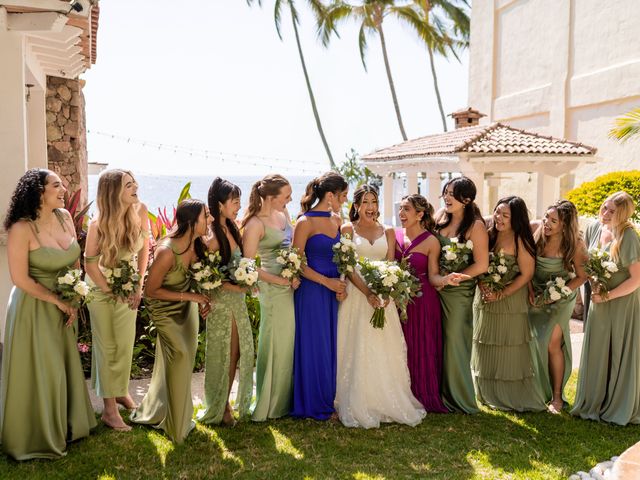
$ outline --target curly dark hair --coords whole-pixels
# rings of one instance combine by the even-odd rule
[[[4,221],[4,226],[5,230],[9,230],[12,225],[22,219],[37,220],[41,202],[41,198],[45,188],[47,178],[52,172],[45,169],[30,169],[20,178],[10,201],[10,205]]]

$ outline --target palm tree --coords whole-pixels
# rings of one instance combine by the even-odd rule
[[[398,15],[401,7],[396,7],[394,0],[364,0],[360,5],[352,5],[341,0],[337,0],[327,7],[320,26],[320,33],[324,46],[328,45],[331,35],[337,32],[337,25],[341,22],[349,19],[353,19],[360,23],[360,27],[358,40],[361,60],[366,71],[367,69],[365,57],[367,46],[367,34],[377,34],[380,40],[387,77],[402,138],[406,141],[407,137],[403,123],[389,62],[386,43],[383,28],[383,20],[390,14]]]
[[[458,51],[469,46],[470,22],[468,12],[469,5],[467,0],[413,0],[411,8],[402,10],[399,17],[414,29],[427,48],[434,87],[444,131],[447,132],[446,119],[442,103],[434,61],[434,54],[438,54],[446,58],[450,52],[459,62]]]
[[[616,118],[614,127],[609,132],[609,138],[615,138],[622,142],[624,142],[633,136],[640,134],[640,106],[628,112],[623,116]]]
[[[298,29],[299,21],[299,15],[294,0],[275,0],[274,9],[274,20],[278,36],[282,41],[281,24],[282,14],[286,4],[289,8],[299,55],[312,108],[317,128],[329,160],[331,169],[335,170],[336,166],[323,130],[320,118],[305,61],[300,41]],[[324,6],[317,0],[306,0],[318,20],[322,18],[324,13]],[[255,2],[262,7],[262,0],[246,0],[249,7]]]

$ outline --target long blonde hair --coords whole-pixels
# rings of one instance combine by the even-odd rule
[[[262,206],[262,202],[269,196],[275,196],[279,195],[282,189],[286,186],[290,185],[288,180],[280,174],[270,174],[254,183],[250,193],[249,204],[242,220],[241,226],[244,227],[252,217],[258,215]]]
[[[598,213],[602,215],[606,202],[612,202],[616,208],[611,223],[613,226],[612,231],[614,239],[611,246],[610,253],[613,260],[617,262],[621,245],[622,238],[626,229],[633,228],[630,219],[635,209],[633,198],[627,192],[619,191],[609,196],[602,204]]]
[[[99,177],[96,200],[98,211],[97,236],[98,240],[98,249],[102,256],[102,264],[106,267],[114,267],[119,259],[119,254],[122,250],[132,251],[141,231],[141,225],[133,205],[124,206],[121,196],[125,186],[125,178],[127,174],[135,181],[133,175],[130,171],[119,169],[111,169],[103,172]]]

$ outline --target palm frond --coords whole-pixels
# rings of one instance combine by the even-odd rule
[[[325,47],[328,46],[331,36],[334,34],[339,37],[339,33],[337,28],[340,23],[352,17],[352,7],[349,5],[341,1],[336,1],[324,10],[321,22],[318,26],[318,35],[320,38],[322,43]]]
[[[284,40],[281,32],[282,9],[283,0],[276,0],[274,3],[274,21],[277,33],[280,40]]]
[[[633,109],[622,116],[615,119],[614,126],[609,132],[609,137],[614,138],[622,142],[626,141],[630,138],[639,134],[640,134],[640,107]]]

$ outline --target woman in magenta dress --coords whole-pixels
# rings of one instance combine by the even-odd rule
[[[402,326],[407,346],[407,359],[411,380],[411,388],[414,395],[422,404],[427,412],[440,413],[449,412],[442,401],[440,387],[441,383],[443,350],[442,340],[441,308],[438,294],[433,286],[457,285],[469,276],[458,273],[440,276],[438,264],[440,251],[440,244],[437,238],[432,232],[434,225],[433,208],[422,195],[413,194],[402,199],[399,215],[404,230],[397,230],[396,260],[400,260],[405,256],[422,284],[422,296],[414,298],[407,308],[408,319]]]
[[[336,265],[332,262],[333,252],[332,247],[340,238],[340,217],[333,213],[339,211],[347,196],[348,185],[342,176],[334,172],[329,172],[311,181],[301,202],[302,212],[296,223],[293,236],[293,246],[306,253],[307,266],[303,268],[301,282],[294,295],[295,325],[293,382],[293,405],[291,416],[321,420],[329,419],[334,413],[334,400],[336,392],[337,326],[338,301],[345,298],[346,283],[340,280]]]

